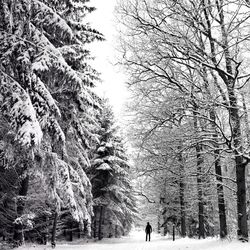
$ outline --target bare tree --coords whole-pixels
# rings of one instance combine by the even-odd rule
[[[247,84],[249,76],[246,72],[247,66],[244,54],[249,35],[246,28],[249,23],[249,10],[243,1],[229,1],[221,0],[209,1],[205,0],[199,1],[169,1],[163,0],[155,2],[148,0],[141,1],[133,0],[121,3],[119,11],[123,17],[124,29],[127,36],[122,43],[124,64],[132,76],[130,80],[132,90],[139,89],[143,92],[144,96],[149,94],[145,86],[150,86],[150,91],[166,92],[173,91],[183,98],[186,110],[184,116],[194,116],[194,111],[199,119],[209,121],[218,131],[209,139],[212,145],[219,145],[232,154],[235,161],[237,192],[238,234],[238,239],[248,240],[246,205],[245,168],[249,161],[249,156],[242,144],[242,138],[240,110],[238,103],[238,90]],[[217,188],[219,207],[223,202],[221,184],[222,176],[220,169],[219,161],[217,160],[215,166],[218,184]],[[225,206],[223,205],[221,216],[221,238],[227,234],[225,212]],[[218,114],[222,112],[228,118],[226,124],[222,125]],[[204,92],[204,85],[199,82],[204,80],[204,69],[207,73],[206,89]],[[214,149],[214,158],[219,160],[220,147]],[[200,108],[195,111],[192,104],[193,97]],[[163,123],[170,119],[168,115],[167,118]]]

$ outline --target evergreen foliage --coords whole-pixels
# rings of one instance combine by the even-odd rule
[[[45,216],[38,207],[48,204],[48,217],[52,213],[67,208],[73,219],[79,223],[80,228],[87,227],[89,232],[92,213],[92,203],[91,184],[84,171],[89,167],[88,151],[90,147],[97,139],[91,131],[95,124],[94,114],[100,106],[99,99],[92,90],[98,77],[98,73],[87,63],[91,58],[90,54],[85,45],[96,40],[103,40],[103,35],[84,22],[84,17],[95,9],[87,6],[87,1],[46,1],[39,0],[29,1],[19,0],[14,2],[9,0],[0,2],[0,87],[1,123],[6,125],[1,136],[1,171],[4,171],[3,179],[2,194],[10,199],[25,190],[20,197],[23,201],[18,205],[20,209],[16,211],[9,210],[11,216],[7,225],[14,222],[25,229],[25,218],[34,213],[34,221]],[[14,185],[8,179],[9,174],[18,169],[16,178],[13,178]],[[33,184],[37,182],[42,185],[44,189],[39,189]],[[28,163],[22,163],[22,157],[29,159]],[[6,201],[2,198],[1,203],[4,209]],[[23,187],[22,179],[27,181],[25,189]],[[0,215],[6,217],[5,210]],[[28,189],[28,181],[32,184]],[[13,185],[9,190],[5,187]],[[19,237],[19,241],[23,240]]]
[[[136,212],[134,198],[131,193],[132,187],[128,178],[129,170],[128,161],[122,141],[115,133],[111,111],[102,102],[93,90],[99,78],[98,72],[90,66],[91,55],[86,45],[94,41],[104,41],[103,35],[85,22],[86,15],[94,11],[95,7],[89,7],[88,0],[62,0],[58,1],[40,0],[0,0],[0,103],[1,107],[0,118],[0,182],[0,236],[16,245],[22,244],[23,240],[30,240],[45,244],[51,238],[52,244],[58,236],[73,240],[73,233],[77,231],[78,237],[90,235],[92,220],[97,221],[98,213],[92,213],[105,205],[105,210],[103,216],[106,226],[112,224],[112,230],[104,237],[117,236],[129,232]]]
[[[96,238],[97,234],[99,239],[103,237],[116,237],[127,234],[131,228],[132,224],[137,213],[136,208],[135,200],[132,193],[131,194],[132,188],[131,183],[128,177],[129,176],[130,168],[122,140],[118,135],[118,130],[114,125],[114,118],[110,107],[105,103],[99,117],[100,129],[98,132],[100,141],[93,155],[90,172],[91,176],[91,182],[93,186],[93,197],[95,217],[93,224],[93,233]]]

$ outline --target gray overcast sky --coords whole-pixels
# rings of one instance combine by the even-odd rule
[[[103,33],[105,35],[106,41],[104,42],[97,42],[91,45],[91,49],[92,55],[96,58],[92,65],[102,74],[101,77],[103,81],[97,89],[98,93],[102,96],[109,98],[110,102],[114,109],[115,114],[118,119],[123,109],[123,105],[128,95],[125,85],[125,76],[120,72],[118,72],[119,68],[112,65],[115,61],[115,41],[116,29],[115,25],[114,8],[117,0],[91,0],[89,5],[96,7],[98,9],[90,14],[89,13],[88,20],[92,27]]]

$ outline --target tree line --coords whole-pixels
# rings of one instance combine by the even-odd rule
[[[180,236],[197,236],[201,238],[218,234],[223,238],[233,235],[244,241],[248,241],[248,226],[249,184],[247,180],[249,158],[249,121],[248,117],[249,93],[249,28],[250,6],[248,1],[206,0],[161,0],[157,1],[145,0],[120,1],[117,11],[121,26],[120,46],[121,64],[126,70],[129,77],[128,82],[132,97],[130,108],[133,117],[131,127],[131,139],[138,152],[136,159],[139,174],[145,196],[158,204],[159,216],[159,227],[168,232],[168,223],[178,225]],[[149,184],[153,189],[149,192],[146,188]]]
[[[24,240],[46,244],[49,238],[54,245],[56,237],[72,240],[74,236],[81,237],[117,237],[129,233],[136,213],[135,200],[131,192],[132,188],[129,178],[130,169],[123,140],[114,122],[112,111],[107,102],[96,95],[93,88],[100,78],[98,72],[90,66],[91,55],[86,45],[95,41],[103,41],[104,37],[100,32],[92,28],[85,20],[87,15],[96,9],[88,5],[89,1],[67,0],[56,1],[40,0],[6,0],[0,0],[0,101],[1,105],[0,120],[0,236],[6,241],[16,246],[22,244]]]

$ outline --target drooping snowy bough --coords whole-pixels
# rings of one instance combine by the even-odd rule
[[[14,140],[6,141],[6,136],[1,135],[0,141],[7,144],[14,148],[19,147],[23,148],[27,158],[27,163],[24,168],[22,164],[13,166],[19,168],[20,190],[24,190],[25,185],[25,192],[16,191],[22,196],[32,195],[32,187],[28,185],[29,179],[37,178],[37,171],[43,174],[47,180],[45,184],[52,195],[50,202],[55,206],[50,208],[58,211],[62,208],[68,208],[74,219],[82,225],[90,222],[92,214],[92,206],[91,185],[84,171],[89,164],[87,150],[92,142],[96,139],[91,130],[91,125],[94,121],[95,109],[99,107],[99,100],[91,89],[98,78],[97,72],[88,64],[89,52],[84,45],[95,40],[103,40],[102,34],[91,28],[84,21],[84,17],[95,9],[86,5],[86,1],[80,1],[75,0],[69,1],[30,0],[4,1],[0,0],[0,86],[1,122],[8,122],[8,133],[14,134]],[[17,212],[15,221],[25,213],[29,213],[23,202],[17,203]],[[22,242],[22,236],[17,233],[16,239]],[[69,147],[74,144],[74,150]],[[77,156],[74,152],[80,152]],[[16,230],[20,232],[20,227]]]

